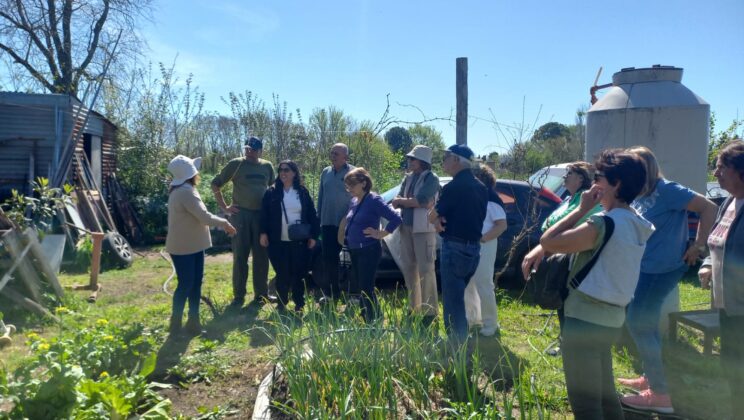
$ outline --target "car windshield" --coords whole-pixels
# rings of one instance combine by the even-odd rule
[[[710,199],[715,198],[723,198],[728,197],[729,193],[725,189],[721,188],[718,182],[708,182],[706,186],[706,197]]]
[[[557,192],[563,185],[563,177],[566,172],[566,168],[544,168],[529,177],[529,183],[535,187],[543,187],[548,189],[553,192]]]

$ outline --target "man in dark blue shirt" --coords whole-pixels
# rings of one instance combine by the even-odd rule
[[[475,178],[470,168],[474,154],[468,146],[455,144],[449,147],[445,153],[443,161],[443,170],[454,178],[444,186],[437,204],[430,214],[429,219],[436,227],[443,239],[440,256],[440,270],[442,285],[443,307],[444,321],[451,339],[458,345],[465,341],[468,327],[465,310],[464,297],[465,288],[476,269],[480,258],[480,242],[482,226],[486,215],[488,196],[486,187]]]

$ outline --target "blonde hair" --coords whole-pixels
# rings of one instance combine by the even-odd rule
[[[663,174],[655,156],[651,150],[644,146],[634,146],[626,150],[629,152],[635,154],[641,158],[641,160],[644,164],[646,171],[646,181],[643,189],[640,195],[645,196],[653,192],[659,179],[663,177]]]

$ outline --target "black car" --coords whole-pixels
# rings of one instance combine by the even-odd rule
[[[519,286],[523,284],[520,265],[525,254],[533,247],[538,244],[541,233],[540,227],[546,217],[556,209],[562,200],[547,188],[535,187],[524,181],[506,180],[498,180],[496,187],[497,191],[504,203],[504,208],[507,218],[507,229],[498,239],[498,250],[495,266],[497,273],[502,272],[498,282],[502,287]],[[403,278],[401,273],[392,250],[398,249],[396,242],[399,238],[397,229],[394,234],[386,236],[383,242],[383,254],[377,272],[377,278]],[[384,200],[390,203],[400,190],[400,184],[382,194]],[[439,182],[442,186],[451,181],[452,177],[441,177]]]

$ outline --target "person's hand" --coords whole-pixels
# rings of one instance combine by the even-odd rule
[[[529,252],[524,258],[521,265],[523,277],[524,277],[525,281],[529,281],[529,277],[532,271],[537,269],[540,263],[543,259],[545,255],[545,252],[542,246],[538,245]]]
[[[581,194],[580,205],[580,209],[585,212],[587,212],[599,204],[604,192],[602,188],[595,184],[589,189],[585,191]]]
[[[311,238],[309,238],[307,244],[309,249],[313,249],[315,247],[316,241],[315,239]]]
[[[391,204],[393,208],[397,209],[402,207],[401,204],[401,203],[403,199],[401,197],[397,197],[392,200]]]
[[[224,231],[230,236],[232,236],[236,234],[236,229],[233,225],[228,222],[227,221],[223,227]]]
[[[446,230],[445,225],[447,220],[443,217],[439,217],[434,220],[433,224],[436,231],[440,233],[445,231]]]
[[[239,213],[239,208],[233,205],[230,205],[224,209],[225,214],[230,215],[234,215],[238,213]]]
[[[692,266],[696,264],[702,253],[699,247],[692,242],[684,254],[683,259],[687,264],[688,266]]]
[[[698,274],[699,279],[702,289],[710,289],[712,280],[712,270],[710,266],[704,266],[699,269]]]
[[[263,233],[261,234],[260,235],[259,242],[262,247],[267,247],[269,246],[269,242],[268,235],[264,233]]]
[[[384,231],[376,229],[372,227],[368,227],[363,230],[363,232],[367,238],[368,237],[369,237],[377,239],[381,239],[384,235],[383,233]]]

